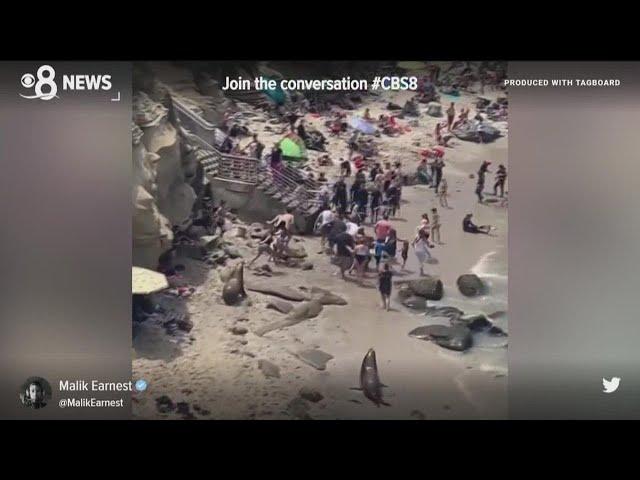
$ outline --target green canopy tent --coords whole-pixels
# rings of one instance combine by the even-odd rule
[[[278,86],[274,89],[266,89],[262,91],[277,105],[283,105],[286,101],[287,97],[283,89]],[[268,80],[271,80],[272,78],[267,77]]]
[[[282,139],[279,144],[279,147],[282,153],[283,158],[288,161],[292,161],[299,162],[306,160],[307,155],[306,152],[306,148],[303,141],[299,137],[295,136],[289,136]]]

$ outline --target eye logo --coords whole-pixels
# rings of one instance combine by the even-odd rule
[[[35,82],[35,78],[32,74],[28,73],[27,73],[22,76],[21,81],[22,86],[26,88],[31,88],[34,86]]]
[[[57,97],[57,85],[54,80],[55,76],[55,70],[50,65],[43,65],[36,72],[37,79],[30,73],[23,74],[21,78],[21,83],[23,87],[29,89],[34,88],[34,95],[26,95],[20,94],[21,97],[28,99],[33,99],[50,100]],[[44,91],[42,87],[46,87]]]

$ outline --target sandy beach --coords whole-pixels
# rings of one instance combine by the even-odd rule
[[[501,419],[507,418],[507,338],[476,334],[474,347],[466,352],[447,351],[433,343],[409,337],[408,332],[419,326],[435,323],[447,324],[445,319],[427,319],[424,314],[403,307],[392,293],[392,310],[382,311],[374,272],[369,272],[365,286],[340,279],[326,254],[320,253],[319,237],[295,236],[292,245],[303,245],[314,268],[306,271],[272,264],[273,276],[267,279],[254,276],[252,271],[245,268],[245,280],[306,289],[319,286],[345,298],[346,306],[326,306],[318,317],[258,337],[253,331],[284,316],[266,306],[274,297],[249,291],[250,305],[226,306],[221,297],[220,269],[210,269],[196,260],[184,259],[185,276],[197,290],[184,304],[194,327],[189,333],[169,335],[153,317],[135,327],[132,370],[134,379],[144,378],[149,384],[147,391],[134,394],[133,416],[140,419],[181,418],[220,419]],[[391,221],[400,239],[412,239],[421,214],[438,206],[442,224],[442,243],[431,250],[437,261],[426,266],[425,272],[442,279],[445,297],[429,306],[455,306],[466,313],[507,311],[507,208],[494,203],[478,204],[474,191],[476,181],[473,177],[484,159],[492,162],[485,189],[490,192],[498,164],[508,165],[508,140],[506,122],[495,124],[505,135],[491,144],[479,144],[453,139],[446,150],[444,176],[449,183],[449,208],[441,208],[432,189],[425,185],[403,186],[401,211]],[[432,136],[436,122],[444,120],[425,115],[426,105],[419,105],[422,113],[412,131],[396,137],[381,136],[379,161],[402,161],[403,172],[413,172],[420,160],[419,151],[436,143]],[[357,390],[361,363],[369,347],[376,350],[380,379],[386,386],[383,397],[391,406],[376,406]],[[347,157],[346,138],[329,137],[323,119],[307,115],[304,122],[327,135],[327,150],[335,165],[323,169],[331,180],[337,174],[339,157]],[[487,293],[477,298],[464,297],[455,285],[459,274],[476,273],[488,284]],[[384,108],[389,100],[401,105],[412,95],[408,92],[368,98],[353,116],[369,108],[373,117],[389,112]],[[322,371],[300,360],[294,353],[306,349],[319,349],[333,356]],[[461,223],[466,213],[473,213],[475,224],[496,226],[491,236],[463,233]],[[233,239],[243,257],[226,262],[230,266],[255,256],[257,240]],[[418,278],[418,263],[411,249],[405,272],[396,265],[396,280]],[[283,135],[265,130],[263,121],[251,125],[268,148]],[[168,412],[159,410],[156,399],[164,395],[184,407]],[[474,95],[463,94],[455,99],[457,109],[470,106],[474,115]],[[300,399],[302,387],[320,394],[321,399]],[[506,313],[494,319],[497,326],[508,332]],[[170,303],[176,301],[167,295],[155,294],[159,302]],[[441,101],[444,110],[453,99],[443,94]],[[494,99],[503,92],[488,92],[483,97]],[[266,368],[264,360],[277,367],[277,374]],[[256,118],[267,118],[263,112],[255,112]],[[309,151],[311,160],[322,154]],[[267,263],[263,256],[255,265]],[[365,225],[368,235],[373,227]]]

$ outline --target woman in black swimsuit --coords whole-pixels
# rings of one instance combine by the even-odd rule
[[[382,301],[382,308],[389,311],[390,307],[390,301],[392,286],[392,278],[393,274],[388,263],[385,263],[381,269],[379,273],[379,290],[381,295]]]

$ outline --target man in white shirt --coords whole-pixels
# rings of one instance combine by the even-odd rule
[[[319,214],[319,220],[321,239],[321,243],[322,251],[324,251],[327,236],[331,228],[331,225],[335,218],[334,211],[330,209],[326,209]]]

